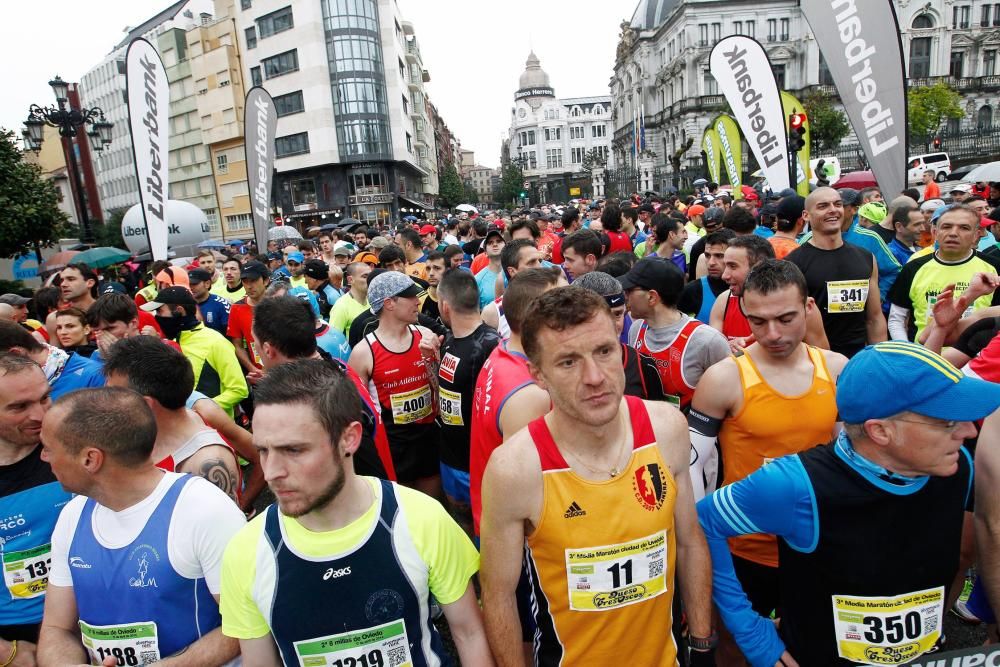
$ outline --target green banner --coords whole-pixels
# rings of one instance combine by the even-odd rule
[[[710,180],[718,184],[720,180],[721,145],[718,134],[713,126],[709,126],[703,133],[702,148],[705,154]]]
[[[734,199],[739,199],[743,198],[742,187],[742,151],[741,136],[737,124],[733,118],[725,114],[721,114],[713,121],[712,126],[718,135],[721,151],[722,161],[729,179]]]
[[[812,172],[810,162],[811,157],[810,150],[810,120],[806,114],[804,141],[804,146],[796,153],[797,165],[797,173],[794,186],[799,195],[805,197],[809,195]],[[785,120],[786,135],[789,130],[789,115],[797,113],[805,114],[805,109],[796,97],[786,91],[781,91],[781,98]]]

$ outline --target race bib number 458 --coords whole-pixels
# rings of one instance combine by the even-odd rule
[[[627,543],[581,549],[566,549],[566,561],[570,609],[580,611],[604,611],[648,600],[660,595],[668,589],[665,572],[668,558],[666,532],[661,532]]]
[[[834,627],[840,657],[858,663],[878,665],[893,665],[909,662],[934,647],[941,635],[943,620],[944,587],[939,587],[888,598],[841,596],[833,596]]]

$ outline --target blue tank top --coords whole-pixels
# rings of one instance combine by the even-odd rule
[[[711,311],[717,298],[710,285],[707,276],[700,277],[702,296],[701,306],[694,318],[699,321],[709,325]]]
[[[381,480],[381,506],[370,536],[352,551],[327,560],[311,560],[295,554],[285,542],[276,505],[267,508],[264,531],[275,560],[275,592],[270,613],[269,626],[285,665],[318,664],[369,666],[406,664],[415,667],[432,667],[452,664],[430,619],[426,564],[417,559],[392,483]]]
[[[5,494],[0,499],[0,553],[2,557],[4,586],[0,596],[0,626],[33,624],[41,621],[51,559],[51,536],[61,509],[72,497],[55,479],[47,463],[40,460],[41,446],[17,463],[4,467],[0,486]]]
[[[92,658],[99,662],[109,656],[119,658],[119,664],[140,665],[151,663],[179,652],[221,624],[218,607],[203,578],[192,580],[175,571],[168,557],[168,531],[177,500],[182,490],[193,478],[189,475],[184,475],[174,481],[135,540],[124,548],[110,549],[99,544],[93,532],[92,517],[96,502],[88,498],[82,512],[68,553],[83,642]]]

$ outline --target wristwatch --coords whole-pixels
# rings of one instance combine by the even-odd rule
[[[718,643],[718,634],[714,632],[707,637],[697,637],[693,635],[688,635],[688,644],[691,649],[705,651],[715,649]]]

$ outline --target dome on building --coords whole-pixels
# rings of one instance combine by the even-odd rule
[[[669,14],[678,4],[679,0],[640,0],[635,12],[630,22],[630,27],[635,30],[648,30],[655,29],[665,21]]]
[[[527,59],[525,65],[525,71],[520,75],[519,82],[519,89],[523,90],[531,88],[551,88],[549,77],[547,73],[541,69],[540,61],[532,50]]]

